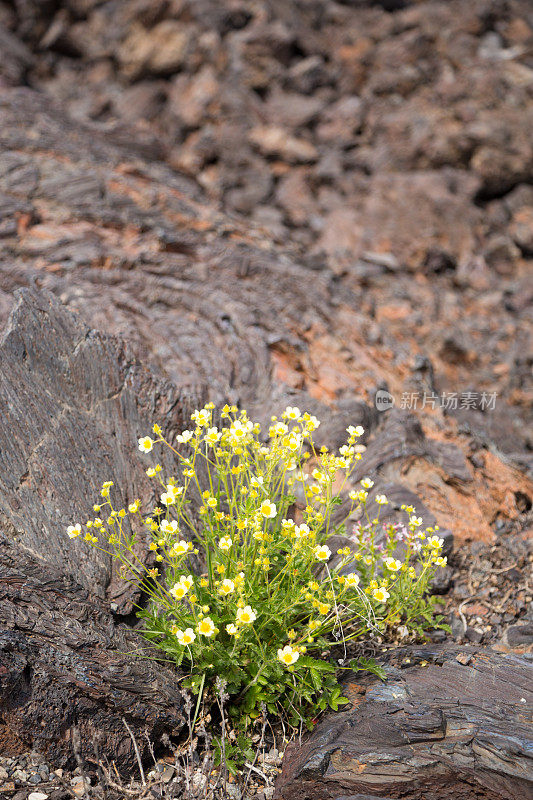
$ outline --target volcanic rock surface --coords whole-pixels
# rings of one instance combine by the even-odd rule
[[[348,424],[363,424],[367,449],[355,479],[369,473],[390,499],[390,518],[401,520],[400,503],[409,502],[444,531],[451,564],[437,584],[457,642],[491,643],[501,650],[431,649],[400,671],[389,654],[390,680],[382,687],[364,679],[351,712],[325,721],[302,750],[287,759],[280,787],[283,797],[441,797],[474,798],[527,796],[532,771],[525,752],[528,654],[532,647],[531,331],[533,231],[533,11],[529,0],[401,0],[397,2],[293,0],[0,0],[0,324],[1,475],[0,742],[17,753],[35,745],[61,764],[72,759],[72,738],[82,733],[84,757],[98,740],[101,752],[128,768],[135,757],[122,716],[139,737],[177,733],[183,721],[174,675],[124,653],[139,644],[127,623],[133,602],[105,558],[80,559],[64,543],[63,528],[81,514],[103,479],[115,480],[127,498],[150,491],[134,456],[135,439],[156,420],[173,433],[199,401],[237,401],[263,422],[289,402],[318,415],[324,444],[339,446]],[[376,743],[369,755],[362,718]]]

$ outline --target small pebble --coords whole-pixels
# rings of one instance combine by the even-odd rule
[[[83,796],[85,792],[85,784],[84,780],[82,776],[75,776],[70,781],[72,789],[76,796]],[[90,783],[89,779],[87,779],[87,783],[91,784]]]
[[[28,799],[29,800],[47,800],[48,796],[46,793],[37,791],[29,794]]]

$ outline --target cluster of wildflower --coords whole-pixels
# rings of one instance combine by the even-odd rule
[[[287,671],[312,669],[307,653],[320,652],[341,637],[345,641],[368,632],[383,631],[417,607],[432,570],[444,561],[440,554],[442,542],[431,528],[421,532],[421,522],[409,507],[402,561],[395,556],[399,538],[393,525],[384,530],[384,544],[378,541],[379,517],[368,519],[367,499],[374,482],[366,477],[350,494],[345,515],[366,514],[367,524],[356,529],[357,547],[338,548],[333,567],[327,537],[343,526],[330,527],[331,513],[364,449],[358,442],[364,431],[360,426],[347,428],[347,440],[337,454],[314,446],[313,433],[320,424],[317,418],[292,406],[270,421],[268,439],[262,440],[260,427],[234,406],[225,406],[216,420],[213,403],[192,413],[191,426],[169,441],[155,424],[152,435],[139,438],[139,451],[149,455],[160,444],[173,450],[178,463],[177,475],[164,476],[161,464],[152,464],[145,473],[158,484],[158,501],[145,517],[138,499],[116,510],[111,499],[112,482],[104,482],[94,519],[68,527],[68,537],[82,536],[90,545],[101,548],[122,562],[122,576],[146,592],[152,603],[145,613],[147,636],[179,663],[188,663],[192,675],[229,669],[229,662],[249,676],[235,679],[235,692],[251,677],[250,686],[268,674],[274,661]],[[205,572],[195,576],[191,558],[201,552],[205,559]],[[139,536],[144,537],[150,556],[139,555]],[[291,514],[296,496],[304,498],[297,515]],[[378,506],[387,505],[387,497],[378,494],[374,499]]]

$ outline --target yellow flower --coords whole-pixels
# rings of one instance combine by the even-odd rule
[[[316,559],[320,561],[328,561],[331,555],[331,551],[327,545],[322,545],[314,548],[314,554]]]
[[[200,621],[197,627],[197,630],[199,634],[207,637],[211,637],[215,632],[215,626],[213,622],[210,617],[206,617]]]
[[[288,450],[292,452],[296,452],[300,448],[302,441],[302,437],[294,432],[289,435],[283,437],[282,443]]]
[[[247,605],[242,608],[237,609],[237,622],[240,624],[252,624],[255,620],[257,616],[255,610],[249,605]]]
[[[303,416],[304,421],[305,419],[307,429],[311,432],[318,428],[321,424],[319,420],[314,416],[306,412]]]
[[[318,607],[318,610],[320,614],[324,615],[328,613],[330,609],[329,605],[325,603],[320,603]]]
[[[68,526],[67,531],[67,535],[72,539],[78,537],[82,532],[81,525],[82,524],[78,523],[76,525],[72,525]]]
[[[293,664],[298,660],[299,656],[298,650],[287,644],[283,649],[278,649],[277,653],[279,661],[286,666],[289,666]]]
[[[150,437],[146,436],[138,440],[138,444],[140,452],[148,453],[153,449],[154,441]]]

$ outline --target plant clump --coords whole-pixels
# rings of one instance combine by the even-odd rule
[[[112,482],[104,482],[95,510],[96,517],[68,527],[69,538],[81,537],[121,562],[121,576],[140,589],[149,602],[138,610],[144,636],[186,674],[184,684],[197,695],[214,686],[216,678],[223,679],[229,699],[228,713],[237,731],[246,731],[265,710],[294,729],[311,724],[319,712],[347,703],[338,681],[338,666],[325,657],[334,645],[345,648],[351,640],[420,632],[435,622],[428,588],[437,566],[446,564],[437,528],[425,528],[412,507],[403,507],[408,520],[404,526],[384,525],[368,512],[368,496],[374,482],[368,477],[347,494],[346,487],[364,448],[358,444],[363,428],[349,426],[346,441],[337,454],[314,446],[313,435],[320,421],[295,407],[287,407],[280,418],[272,417],[267,438],[243,410],[225,406],[215,421],[213,403],[192,413],[191,426],[169,441],[155,424],[152,435],[139,438],[139,450],[150,455],[158,447],[168,447],[176,455],[175,475],[165,475],[157,462],[148,467],[146,474],[158,484],[158,501],[146,514],[137,498],[125,508],[114,508]],[[348,543],[333,554],[328,543],[333,534],[344,536],[349,518],[359,518]],[[203,554],[205,569],[202,574],[194,574],[191,558]],[[372,666],[369,662],[355,663],[341,659],[343,669]],[[388,504],[387,497],[378,494],[374,499],[378,507]],[[342,520],[333,512],[344,503]]]

